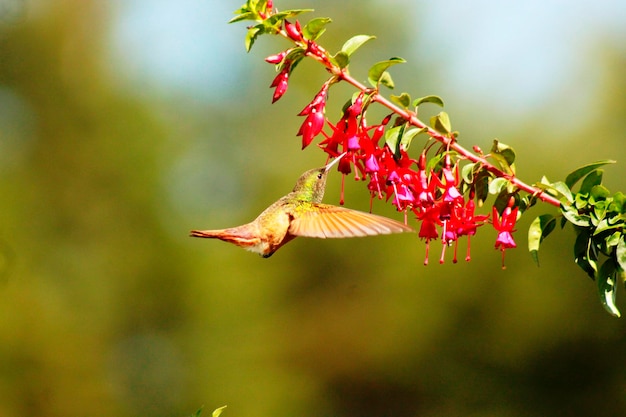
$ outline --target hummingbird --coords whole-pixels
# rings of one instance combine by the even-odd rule
[[[292,191],[269,206],[254,220],[249,223],[235,227],[215,230],[191,230],[190,237],[213,238],[232,243],[249,251],[257,253],[264,258],[268,258],[281,247],[298,236],[317,238],[348,238],[414,231],[412,228],[400,222],[381,216],[333,205],[322,203],[328,173],[331,167],[341,159],[345,154],[336,158],[324,167],[308,170],[299,177]]]

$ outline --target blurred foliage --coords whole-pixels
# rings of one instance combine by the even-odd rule
[[[598,304],[592,281],[579,272],[566,248],[573,237],[564,233],[544,243],[541,269],[534,266],[524,249],[507,254],[507,271],[502,271],[492,242],[483,236],[474,240],[474,260],[468,264],[422,267],[423,245],[410,235],[339,241],[297,240],[268,261],[226,244],[187,239],[190,228],[234,225],[251,219],[270,202],[290,189],[299,173],[322,162],[319,154],[298,152],[296,113],[317,88],[319,74],[303,72],[290,86],[290,95],[269,109],[271,70],[257,55],[243,56],[253,82],[240,95],[215,107],[184,96],[162,96],[149,90],[138,96],[120,88],[106,64],[105,36],[112,13],[101,2],[69,0],[51,3],[21,21],[2,27],[0,46],[0,268],[0,416],[184,416],[206,403],[207,411],[226,403],[232,416],[330,415],[345,416],[465,416],[626,415],[625,323],[608,317]],[[619,161],[604,174],[610,189],[625,190],[623,134],[626,115],[625,52],[604,46],[604,59],[592,62],[607,69],[594,108],[595,119],[572,134],[514,119],[502,125],[521,127],[499,133],[518,150],[518,174],[529,181],[544,174],[553,179],[592,159],[611,158]],[[338,42],[361,30],[344,33],[350,20],[370,28],[378,35],[372,54],[383,56],[385,48],[402,56],[402,19],[384,30],[375,25],[388,14],[369,1],[366,8],[332,10]],[[466,120],[454,118],[463,138],[483,138],[480,114],[473,110]],[[347,186],[347,205],[364,210],[369,204],[358,187]],[[338,177],[329,186],[326,201],[338,200]],[[563,143],[573,164],[559,166]],[[375,201],[376,212],[394,216],[390,209]],[[454,97],[445,97],[449,113],[455,115]],[[526,230],[531,217],[517,229]]]

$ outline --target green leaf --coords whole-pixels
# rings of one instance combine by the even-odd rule
[[[282,21],[286,19],[295,17],[303,13],[312,12],[315,10],[313,9],[289,9],[284,11],[273,14],[269,19],[265,19],[274,23],[282,23]]]
[[[615,251],[615,255],[618,265],[622,272],[626,271],[626,238],[624,234],[622,234],[621,238],[616,247]]]
[[[257,20],[258,15],[256,13],[248,12],[242,12],[242,13],[234,17],[228,21],[229,24],[245,20]]]
[[[408,93],[404,92],[399,95],[399,96],[395,95],[391,95],[390,97],[391,101],[392,101],[400,106],[405,109],[409,107],[411,100],[410,96]]]
[[[319,38],[324,32],[326,30],[325,27],[327,24],[331,23],[332,19],[325,17],[319,17],[311,20],[305,25],[302,31],[304,38],[311,40],[315,40]]]
[[[576,239],[574,247],[574,255],[575,261],[579,266],[582,269],[586,272],[591,279],[595,279],[597,267],[595,259],[591,259],[589,251],[590,247],[591,239],[589,232],[585,229],[581,230]]]
[[[506,178],[499,177],[492,180],[489,184],[489,193],[493,195],[496,195],[501,193],[510,183]]]
[[[435,95],[430,95],[419,98],[417,98],[413,103],[413,107],[417,108],[420,105],[424,103],[432,103],[437,105],[443,108],[444,104],[443,100],[439,97]]]
[[[356,35],[345,42],[340,51],[344,53],[348,56],[351,56],[355,51],[368,41],[376,38],[375,36],[365,35]]]
[[[602,183],[603,170],[597,169],[599,170],[594,170],[589,173],[584,179],[581,185],[579,192],[584,194],[590,192],[593,187]]]
[[[400,149],[399,144],[400,146],[401,133],[406,125],[402,124],[404,125],[396,126],[385,131],[385,142],[392,151],[396,157],[400,157]]]
[[[389,85],[385,84],[391,81],[391,77],[386,71],[390,66],[407,62],[403,59],[398,57],[393,57],[388,60],[379,62],[375,64],[369,69],[368,74],[368,81],[373,87],[378,88],[380,84],[388,86]]]
[[[616,266],[612,258],[608,258],[602,265],[598,271],[597,280],[598,290],[603,307],[611,314],[616,317],[620,317],[620,313],[616,306],[617,273]]]
[[[332,62],[340,68],[343,69],[347,67],[349,65],[350,59],[348,54],[342,51],[340,51],[330,58]]]
[[[489,188],[490,178],[492,178],[492,174],[483,167],[475,174],[474,185],[476,193],[476,198],[479,205],[482,205],[487,198],[489,193]]]
[[[525,211],[533,206],[538,202],[538,198],[536,196],[532,195],[527,195],[520,199],[520,205],[518,206],[521,213],[525,212]]]
[[[411,128],[402,135],[400,143],[402,149],[407,150],[408,150],[413,139],[416,136],[429,130],[426,128],[420,128],[422,129],[415,128]]]
[[[450,121],[449,116],[446,112],[442,111],[436,115],[431,117],[430,120],[431,127],[437,131],[444,134],[449,134],[452,130]]]
[[[595,203],[606,200],[610,195],[610,191],[605,187],[601,185],[596,185],[591,188],[590,193],[590,202]]]
[[[245,39],[245,47],[247,52],[249,52],[254,44],[254,43],[259,35],[263,33],[263,25],[258,25],[250,28],[247,32]]]
[[[589,173],[604,165],[616,163],[616,161],[612,160],[603,160],[586,165],[579,168],[575,170],[568,175],[565,180],[565,184],[571,189],[573,185],[575,185],[578,181]]]
[[[579,214],[577,209],[574,206],[561,204],[561,211],[564,217],[571,223],[577,226],[585,227],[585,228],[590,226],[591,220],[588,215],[583,215]]]
[[[395,85],[389,72],[385,71],[382,75],[379,81],[380,84],[385,86],[390,89],[394,89]]]
[[[515,200],[515,205],[516,207],[519,200],[519,195],[508,192],[506,188],[501,190],[499,194],[497,195],[493,205],[497,210],[497,212],[501,215],[504,211],[508,205],[512,196]],[[520,214],[518,213],[518,219]]]
[[[609,210],[616,213],[621,214],[626,214],[626,195],[621,192],[616,192],[613,196],[612,200],[609,206]]]
[[[195,413],[190,416],[191,417],[198,417],[200,416],[202,411],[204,407],[205,406],[201,406]]]
[[[571,192],[565,183],[560,181],[559,182],[551,183],[543,176],[540,183],[535,185],[539,188],[543,189],[548,193],[560,199],[565,198],[569,204],[574,203],[574,198]]]
[[[515,167],[514,163],[516,155],[514,150],[509,146],[500,142],[497,139],[493,141],[493,145],[491,149],[491,155],[494,160],[499,164],[502,170],[509,174],[515,174]]]
[[[480,164],[478,163],[468,163],[463,166],[461,170],[461,177],[465,183],[470,184],[472,184],[474,180],[474,168]]]
[[[529,251],[533,260],[534,260],[538,267],[539,265],[538,253],[540,244],[554,229],[556,225],[556,220],[554,216],[549,214],[545,214],[537,217],[530,225],[528,235],[528,241]]]
[[[212,417],[219,417],[225,408],[227,408],[227,406],[223,406],[214,410],[212,414]]]

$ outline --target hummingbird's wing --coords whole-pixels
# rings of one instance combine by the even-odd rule
[[[322,238],[340,238],[359,237],[413,231],[410,227],[400,222],[385,217],[332,205],[310,203],[315,206],[308,210],[302,210],[293,218],[288,232],[295,236]]]

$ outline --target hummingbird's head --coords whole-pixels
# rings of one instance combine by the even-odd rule
[[[330,169],[333,166],[346,154],[344,153],[323,167],[310,170],[301,175],[292,191],[299,194],[299,199],[318,203],[322,201],[326,185],[327,176]]]

